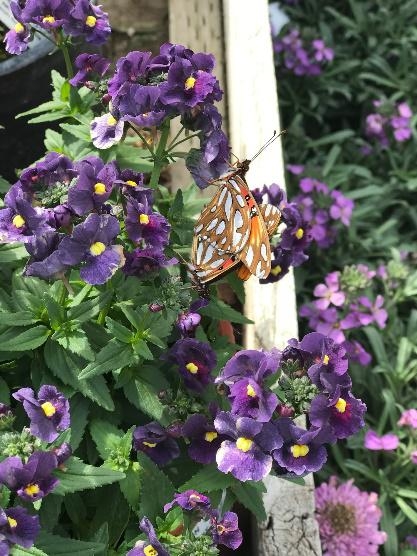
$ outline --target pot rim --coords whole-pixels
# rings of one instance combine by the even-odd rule
[[[40,59],[52,53],[56,48],[52,43],[45,38],[41,37],[36,43],[32,43],[27,51],[18,56],[15,55],[9,58],[4,61],[0,62],[0,76],[4,76],[20,70]]]

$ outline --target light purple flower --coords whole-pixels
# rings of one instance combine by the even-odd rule
[[[304,171],[305,166],[303,165],[301,165],[287,164],[286,167],[287,170],[294,175],[299,175],[303,173]]]
[[[5,46],[5,50],[10,54],[16,55],[20,55],[28,49],[28,44],[30,40],[31,36],[30,31],[30,27],[19,21],[18,21],[13,28],[8,31],[5,36],[4,40]]]
[[[397,424],[400,426],[407,426],[413,429],[417,429],[417,409],[412,408],[404,411],[403,412]]]
[[[109,148],[120,141],[123,135],[124,127],[124,123],[122,120],[118,120],[110,113],[92,119],[90,130],[93,145],[99,149],[105,149]]]
[[[334,52],[332,48],[326,46],[324,41],[321,39],[317,39],[312,41],[313,46],[316,51],[314,57],[318,62],[325,61],[332,61],[334,57]]]
[[[211,520],[213,540],[216,545],[223,545],[235,551],[241,544],[243,540],[243,536],[238,526],[238,517],[236,513],[232,512],[226,512],[221,519],[220,519],[217,511],[213,511]]]
[[[324,310],[328,308],[330,304],[332,304],[339,307],[343,305],[345,301],[345,294],[339,290],[339,286],[338,273],[332,273],[325,277],[325,284],[318,284],[315,288],[313,293],[317,297],[323,298],[314,302],[315,306],[320,310]]]
[[[411,452],[410,457],[411,462],[415,465],[417,465],[417,450],[413,450],[415,451]]]
[[[355,340],[351,341],[347,340],[343,343],[343,347],[345,348],[349,358],[351,361],[355,361],[362,365],[362,366],[366,366],[370,364],[372,360],[371,354],[367,352],[364,348],[358,341]]]
[[[373,430],[368,430],[366,434],[365,433],[364,444],[365,448],[375,451],[381,450],[388,451],[392,451],[396,449],[399,445],[399,439],[397,435],[393,433],[390,433],[380,436]]]
[[[207,511],[211,504],[210,499],[206,496],[193,489],[185,491],[181,493],[175,493],[173,501],[164,505],[164,513],[166,513],[170,510],[175,506],[178,506],[188,511],[198,509]]]
[[[333,190],[331,194],[332,199],[334,200],[334,204],[331,205],[329,212],[331,217],[335,220],[340,220],[345,226],[349,226],[352,213],[354,206],[354,201],[346,197],[341,193],[339,191]]]

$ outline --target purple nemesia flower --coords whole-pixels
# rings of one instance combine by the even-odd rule
[[[329,188],[325,183],[321,182],[316,179],[308,177],[305,177],[300,180],[299,185],[300,189],[305,193],[310,193],[314,191],[325,194],[325,195],[329,193]]]
[[[334,202],[330,208],[329,212],[331,217],[335,220],[340,220],[345,226],[349,226],[352,213],[354,206],[354,201],[344,196],[343,194],[336,190],[332,190],[331,196]]]
[[[177,340],[165,357],[172,362],[179,366],[179,370],[184,380],[185,385],[189,388],[196,391],[202,391],[213,379],[210,372],[215,368],[217,361],[216,354],[209,344],[192,338],[186,338]]]
[[[61,275],[68,267],[61,262],[58,251],[60,242],[63,238],[63,234],[59,234],[54,231],[49,231],[33,238],[32,241],[25,244],[26,249],[30,255],[29,259],[24,270],[24,275],[31,276],[36,276],[45,279],[52,277]]]
[[[142,451],[153,460],[156,464],[161,466],[167,464],[178,457],[180,453],[177,442],[172,438],[168,436],[166,431],[160,424],[154,421],[142,426],[137,426],[133,433],[133,448],[137,451]]]
[[[231,402],[231,410],[233,414],[246,417],[250,417],[262,422],[268,422],[271,418],[273,413],[278,405],[278,398],[274,393],[264,390],[254,379],[246,378],[236,382],[230,386],[229,399]]]
[[[117,120],[111,113],[107,113],[92,120],[90,128],[90,132],[93,145],[99,149],[105,149],[109,148],[120,141],[123,135],[124,127],[124,122],[121,120]]]
[[[176,258],[167,259],[163,252],[152,248],[142,249],[138,248],[133,251],[125,254],[126,260],[122,270],[127,275],[137,276],[139,278],[148,278],[151,273],[157,272],[162,268],[179,263]]]
[[[138,127],[146,127],[159,126],[173,111],[170,107],[166,107],[160,102],[161,88],[154,85],[144,85],[125,83],[119,90],[113,102],[114,107],[123,121],[128,121]]]
[[[229,160],[230,149],[227,137],[221,130],[215,130],[208,135],[202,137],[200,149],[191,149],[186,159],[186,165],[198,187],[203,188],[207,187],[210,181],[224,174],[230,167],[228,160]]]
[[[211,519],[213,540],[215,545],[223,545],[235,551],[241,544],[243,540],[243,536],[238,526],[238,517],[236,513],[232,512],[226,512],[220,520],[219,517],[218,512],[214,509]]]
[[[332,307],[321,311],[318,322],[316,325],[316,331],[328,337],[338,344],[342,344],[346,340],[343,330],[349,328],[348,322],[344,318],[339,322],[339,315],[336,308]]]
[[[76,36],[82,36],[86,42],[98,45],[104,43],[110,35],[111,31],[108,18],[108,14],[103,11],[100,6],[96,6],[88,0],[77,0],[70,14],[69,20],[64,23],[64,31],[69,35]]]
[[[53,452],[57,459],[58,468],[59,467],[60,467],[71,457],[72,453],[72,448],[70,444],[66,442],[64,442],[58,447],[53,448]]]
[[[176,505],[188,511],[196,509],[208,510],[211,504],[210,499],[206,496],[202,494],[195,490],[190,489],[185,491],[181,493],[175,493],[173,501],[164,505],[164,513],[166,513],[170,510]]]
[[[127,213],[125,221],[125,227],[130,239],[137,244],[144,242],[147,246],[151,246],[158,250],[162,250],[168,243],[169,237],[170,226],[165,217],[158,213],[152,211],[146,200],[142,203],[133,198],[127,201],[126,210]]]
[[[270,375],[277,373],[280,364],[281,352],[278,350],[271,350],[271,352],[265,352],[258,350],[241,350],[229,359],[218,378],[216,379],[216,383],[223,383],[230,385],[244,378],[250,378],[260,382]]]
[[[48,223],[48,212],[44,209],[40,207],[33,207],[27,200],[23,198],[22,193],[15,189],[13,193],[11,189],[5,199],[6,208],[0,210],[0,242],[6,242],[10,243],[17,242],[22,242],[24,243],[32,241],[33,237],[37,236],[45,232],[52,230]]]
[[[364,438],[364,444],[365,448],[375,451],[382,450],[386,451],[390,451],[394,450],[398,447],[399,443],[399,439],[397,435],[393,433],[390,433],[380,436],[373,430],[368,430]]]
[[[10,54],[16,55],[20,55],[28,49],[28,44],[31,38],[30,29],[27,25],[18,20],[12,29],[9,30],[6,34],[3,42],[5,43],[5,50]]]
[[[331,434],[334,435],[334,439],[342,439],[351,436],[357,432],[365,425],[363,417],[366,410],[366,406],[362,401],[357,399],[349,392],[340,392],[339,397],[334,396],[330,399],[325,394],[320,394],[312,400],[310,409],[308,415],[311,424],[318,428],[322,428],[326,426],[330,426]]]
[[[317,39],[312,41],[312,45],[316,51],[314,57],[318,62],[325,61],[332,61],[334,57],[334,50],[329,47],[327,47],[322,39]]]
[[[119,59],[116,64],[116,69],[114,75],[110,79],[108,85],[108,90],[113,99],[116,96],[121,87],[126,83],[137,83],[143,80],[146,76],[152,54],[151,52],[131,51],[126,56]]]
[[[409,535],[409,536],[406,537],[406,541],[411,547],[416,548],[417,548],[417,537]]]
[[[143,173],[132,171],[134,170],[126,169],[121,171],[118,177],[115,181],[115,185],[117,185],[121,188],[123,195],[135,198],[142,204],[147,203],[152,206],[153,202],[153,190],[143,185],[144,181]]]
[[[342,306],[345,301],[345,294],[339,290],[339,273],[335,272],[328,275],[325,279],[325,284],[318,284],[315,288],[313,293],[317,297],[323,298],[314,302],[315,306],[320,310],[324,310],[328,308],[330,304],[337,306]]]
[[[139,541],[134,545],[136,546],[125,555],[127,556],[170,556],[170,554],[159,541],[155,532],[154,528],[148,518],[145,515],[140,522],[140,529],[148,536],[148,541]]]
[[[116,218],[110,215],[90,214],[84,222],[76,226],[71,237],[65,237],[60,244],[59,251],[61,260],[64,264],[74,266],[82,263],[80,277],[86,282],[93,285],[105,283],[124,262],[121,246],[110,244],[120,231],[119,223]]]
[[[268,277],[260,280],[260,283],[273,283],[278,281],[282,279],[289,271],[290,266],[293,264],[293,259],[292,254],[290,250],[283,250],[279,245],[273,249],[273,258],[271,262],[271,269],[270,273]]]
[[[10,548],[14,545],[19,545],[25,548],[31,548],[33,545],[40,531],[40,524],[38,515],[30,515],[27,509],[20,506],[16,506],[5,509],[0,508],[0,554],[3,556],[8,556]]]
[[[351,361],[355,361],[362,365],[362,366],[366,366],[370,364],[372,360],[372,356],[364,348],[359,342],[355,340],[351,341],[346,340],[343,344],[343,346],[346,350],[348,357]]]
[[[69,6],[65,0],[27,0],[27,1],[22,13],[26,20],[36,24],[42,28],[49,30],[58,28],[68,21],[69,13]]]
[[[327,452],[323,444],[329,441],[329,437],[327,432],[321,429],[316,429],[312,428],[307,431],[295,425],[291,419],[282,417],[274,423],[280,435],[283,439],[282,446],[274,450],[272,454],[275,461],[281,468],[297,475],[303,475],[307,473],[320,470],[327,459]]]
[[[60,481],[52,475],[52,471],[56,468],[58,464],[56,456],[51,452],[35,452],[29,457],[28,462],[24,464],[19,456],[12,456],[5,459],[0,463],[0,484],[2,484],[14,492],[21,498],[30,502],[34,502],[44,497],[52,491]]]
[[[382,512],[377,503],[378,499],[377,494],[360,491],[353,483],[353,479],[341,485],[336,477],[331,477],[328,483],[322,483],[315,491],[316,518],[318,523],[324,556],[337,556],[342,555],[369,556],[379,554],[379,546],[385,543],[387,536],[385,532],[379,530],[379,522],[382,516]]]
[[[206,464],[214,462],[216,458],[216,454],[222,442],[226,437],[218,434],[215,428],[213,421],[201,414],[194,414],[189,417],[183,426],[182,430],[184,437],[190,438],[190,443],[188,447],[188,453],[191,459],[199,463]]]
[[[74,86],[84,85],[90,78],[90,74],[95,74],[102,78],[110,66],[111,61],[97,54],[84,53],[77,56],[75,60],[75,66],[78,71],[69,82]]]
[[[230,473],[241,481],[253,480],[258,481],[264,478],[270,471],[272,467],[272,459],[270,452],[282,447],[282,437],[274,426],[269,423],[261,423],[246,417],[238,417],[228,412],[219,412],[214,421],[217,432],[234,440],[224,440],[216,455],[216,460],[219,470],[225,473]]]
[[[55,386],[49,385],[44,385],[39,390],[36,398],[34,392],[31,388],[22,388],[13,394],[14,398],[22,403],[25,410],[31,421],[30,428],[31,434],[47,442],[52,442],[58,437],[60,432],[69,428],[70,424],[69,402]]]
[[[407,426],[413,429],[417,429],[417,409],[412,408],[410,409],[404,410],[397,424],[400,426]]]

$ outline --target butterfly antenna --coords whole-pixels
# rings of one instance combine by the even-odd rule
[[[277,132],[275,129],[273,135],[258,151],[250,160],[251,161],[252,161],[256,158],[279,137],[287,132],[284,128],[281,132],[277,134]]]

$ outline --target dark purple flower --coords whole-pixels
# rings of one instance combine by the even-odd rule
[[[21,54],[28,49],[28,44],[31,38],[30,31],[30,27],[19,21],[14,25],[14,27],[7,32],[4,39],[5,46],[5,50],[10,54],[17,55]]]
[[[153,248],[142,249],[138,248],[133,251],[125,254],[126,260],[122,270],[127,275],[136,276],[140,278],[148,278],[150,274],[157,272],[162,268],[173,265],[178,263],[178,259],[174,258],[168,259],[161,250],[157,250]]]
[[[214,422],[217,432],[234,440],[224,440],[216,455],[216,460],[219,470],[225,473],[230,473],[241,481],[253,480],[258,481],[262,479],[270,472],[272,465],[271,451],[276,450],[282,446],[282,437],[274,426],[269,423],[261,423],[246,417],[237,417],[227,412],[220,412],[216,417]]]
[[[121,246],[110,244],[120,231],[119,223],[116,218],[110,215],[90,214],[84,222],[76,226],[71,237],[65,237],[62,241],[58,250],[62,262],[67,265],[74,266],[81,263],[80,277],[86,282],[93,285],[105,283],[124,262]]]
[[[230,168],[229,159],[230,149],[227,137],[220,129],[212,131],[208,136],[203,136],[199,149],[191,149],[186,159],[186,165],[198,187],[203,188],[207,187],[210,181],[217,178],[226,172]]]
[[[113,106],[117,109],[119,115],[123,121],[127,121],[139,127],[146,127],[159,126],[172,110],[164,106],[160,101],[161,88],[154,85],[141,85],[126,83],[120,88],[116,97],[113,102]]]
[[[242,379],[249,378],[261,383],[265,378],[277,373],[280,364],[281,352],[274,350],[270,352],[265,352],[257,350],[241,350],[229,359],[218,378],[216,379],[216,383],[224,383],[229,386]]]
[[[250,417],[261,422],[268,422],[271,418],[273,413],[278,405],[278,399],[276,395],[270,391],[263,389],[254,379],[246,378],[238,381],[230,386],[229,398],[231,402],[231,410],[233,414],[246,417]]]
[[[268,277],[260,280],[260,283],[273,283],[278,281],[282,279],[288,272],[290,267],[293,263],[293,259],[292,254],[290,250],[283,250],[279,245],[273,249],[273,255],[274,257],[271,262],[271,269],[270,273]]]
[[[0,242],[21,242],[25,243],[31,241],[33,237],[53,229],[48,224],[48,212],[40,207],[33,207],[27,200],[23,198],[22,193],[15,189],[12,196],[10,193],[5,197],[6,208],[0,210]]]
[[[30,256],[23,273],[28,276],[36,276],[45,279],[59,275],[64,272],[68,267],[61,262],[58,250],[63,235],[53,231],[48,231],[36,236],[29,242],[25,244],[27,250]]]
[[[142,426],[136,427],[133,433],[133,448],[137,451],[142,451],[152,459],[159,466],[165,465],[178,457],[180,452],[177,442],[172,438],[168,436],[166,431],[160,424],[154,421]]]
[[[95,74],[102,78],[110,66],[111,61],[97,54],[84,53],[77,56],[75,60],[75,66],[78,71],[69,82],[74,86],[84,85],[86,81],[91,79],[91,74]]]
[[[52,442],[58,437],[60,432],[69,428],[70,424],[69,402],[55,386],[49,385],[45,385],[40,388],[36,399],[34,392],[31,388],[22,388],[13,394],[14,398],[22,403],[25,410],[31,421],[30,428],[31,434],[47,442]]]
[[[331,374],[340,377],[346,374],[348,369],[348,360],[346,356],[346,350],[341,346],[337,344],[331,339],[317,332],[313,332],[308,334],[299,342],[297,348],[309,356],[309,361],[310,365],[308,371],[308,375],[314,384],[320,388],[324,388],[323,378]]]
[[[124,129],[124,122],[121,120],[117,120],[111,113],[107,113],[92,120],[90,128],[90,132],[93,145],[99,149],[107,149],[120,141],[123,135]]]
[[[280,418],[275,423],[277,429],[283,439],[283,443],[281,447],[273,451],[273,458],[280,467],[288,471],[297,475],[303,475],[309,472],[317,471],[321,469],[327,459],[327,452],[323,444],[329,441],[329,436],[319,429],[311,429],[308,431],[296,426],[290,418]]]
[[[130,239],[137,244],[144,242],[148,247],[152,247],[159,251],[163,249],[168,244],[170,227],[168,221],[160,214],[152,211],[146,200],[142,203],[133,198],[127,201],[126,210],[127,213],[125,221],[125,227]]]
[[[68,21],[70,7],[65,0],[27,0],[26,4],[22,12],[26,20],[34,23],[47,30],[55,29],[61,26]]]
[[[241,545],[243,538],[242,532],[239,530],[237,513],[231,512],[226,512],[220,520],[218,511],[213,511],[211,520],[212,526],[212,534],[215,545],[222,545],[234,550],[235,550]]]
[[[210,372],[215,368],[217,361],[216,354],[209,344],[192,338],[186,338],[177,340],[170,350],[167,356],[168,359],[179,366],[179,370],[184,379],[185,385],[189,388],[196,391],[202,391],[213,379]]]
[[[126,83],[137,83],[141,82],[145,79],[150,60],[152,55],[151,52],[131,51],[124,57],[122,57],[117,61],[115,73],[109,81],[108,88],[110,95],[114,98],[121,87]]]
[[[159,541],[156,535],[154,528],[148,518],[145,515],[140,522],[140,529],[148,536],[148,541],[139,541],[134,545],[136,546],[125,555],[127,556],[170,556],[169,553]]]
[[[189,417],[183,427],[182,431],[184,436],[190,439],[190,443],[188,447],[188,453],[191,459],[199,463],[206,464],[213,463],[216,459],[216,453],[222,442],[226,437],[218,434],[215,428],[213,421],[201,414],[194,414]]]
[[[115,185],[117,185],[121,188],[123,195],[135,198],[139,202],[143,204],[146,203],[152,206],[153,202],[153,190],[143,186],[143,174],[129,169],[121,170],[119,177],[115,181]]]
[[[34,502],[44,497],[48,494],[55,488],[59,481],[52,475],[52,471],[57,468],[58,463],[55,455],[51,452],[35,452],[29,457],[28,462],[24,464],[20,457],[12,456],[5,459],[0,463],[0,483],[16,493],[21,498],[30,502]]]
[[[32,547],[40,531],[39,516],[29,514],[28,510],[20,506],[16,506],[5,509],[0,508],[0,552],[1,556],[8,556],[9,552],[9,548],[16,544],[26,548]]]
[[[66,442],[64,442],[58,447],[53,448],[53,452],[57,459],[57,461],[58,467],[62,466],[69,458],[72,454],[72,448],[70,444]]]
[[[396,449],[399,445],[399,439],[397,435],[393,433],[389,433],[381,436],[372,430],[368,430],[364,438],[364,444],[365,448],[375,451],[383,450],[384,451],[392,451]]]
[[[188,511],[198,509],[206,510],[210,507],[211,503],[209,498],[195,490],[190,489],[180,493],[174,494],[174,500],[164,506],[164,513],[166,513],[170,510],[176,505]]]
[[[100,6],[96,6],[88,0],[77,0],[73,8],[70,13],[69,21],[64,23],[64,31],[69,35],[76,36],[82,36],[86,42],[98,45],[104,43],[107,39],[111,32],[108,18],[108,14],[103,11]]]

